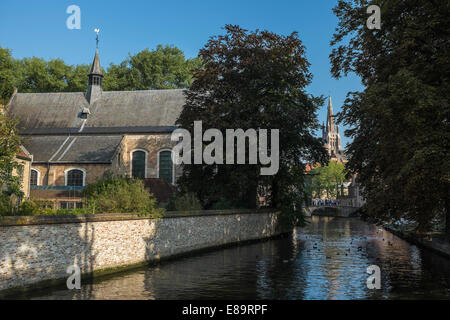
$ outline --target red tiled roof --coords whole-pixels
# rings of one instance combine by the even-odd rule
[[[28,159],[31,159],[22,151],[20,151],[20,152],[16,154],[16,158],[17,157]]]
[[[30,198],[38,200],[38,199],[45,200],[51,199],[70,198],[78,198],[76,199],[82,198],[82,192],[80,191],[55,190],[49,190],[31,189],[30,194]]]

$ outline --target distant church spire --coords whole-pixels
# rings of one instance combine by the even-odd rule
[[[339,157],[342,151],[341,144],[341,138],[339,132],[339,126],[335,122],[335,117],[333,113],[333,108],[331,99],[330,95],[328,101],[328,106],[326,123],[326,127],[323,133],[323,139],[325,142],[325,147],[330,155],[334,157]]]
[[[333,109],[331,100],[331,96],[329,96],[328,103],[327,120],[327,131],[332,132],[334,132],[335,128],[334,127],[334,120]]]
[[[97,46],[93,62],[90,70],[89,77],[88,90],[86,94],[86,97],[89,103],[91,104],[96,100],[100,98],[102,93],[102,81],[103,77],[98,50],[98,35],[99,29],[94,29],[97,34],[96,39],[96,46]]]

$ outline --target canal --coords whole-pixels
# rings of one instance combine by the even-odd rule
[[[70,291],[63,286],[27,294],[16,298],[35,299],[419,299],[450,299],[450,261],[433,253],[424,251],[373,225],[368,224],[356,218],[312,217],[309,225],[304,228],[297,228],[289,237],[233,247],[194,255],[131,271],[114,275],[88,284],[82,284],[82,289]],[[368,289],[366,284],[367,276],[367,267],[371,265],[378,265],[381,271],[381,289]]]

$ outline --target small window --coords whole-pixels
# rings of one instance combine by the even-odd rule
[[[70,170],[67,174],[67,186],[83,186],[84,174],[84,172],[80,170],[76,169],[72,169],[74,170]]]
[[[39,182],[38,181],[39,175],[37,170],[33,169],[31,169],[30,176],[30,185],[33,186],[37,186]]]
[[[173,166],[172,159],[171,155],[172,155],[171,151],[161,151],[159,154],[159,178],[161,178],[165,180],[170,183],[174,182],[173,181]]]
[[[62,209],[72,210],[73,209],[80,209],[83,207],[83,203],[82,202],[68,201],[62,201],[60,202],[59,203],[59,208]]]

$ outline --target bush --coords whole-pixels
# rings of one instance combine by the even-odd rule
[[[136,213],[140,215],[150,215],[154,217],[159,216],[161,212],[155,208],[157,200],[145,189],[142,181],[138,179],[108,176],[103,179],[93,184],[88,185],[84,190],[84,194],[87,206],[94,213]]]
[[[223,210],[232,209],[236,209],[236,208],[231,202],[226,199],[222,197],[210,207],[213,210]]]
[[[92,212],[91,208],[73,209],[59,209],[57,210],[53,209],[53,204],[51,201],[33,200],[26,200],[21,203],[17,212],[17,215],[21,216],[25,216],[50,215],[78,215],[91,214]]]
[[[167,206],[167,210],[170,211],[181,211],[198,210],[202,210],[202,206],[199,200],[195,195],[194,193],[185,193],[181,195],[173,195],[169,200]]]
[[[11,196],[9,196],[5,194],[0,194],[0,216],[13,215],[14,213],[14,206],[10,197]]]
[[[39,210],[38,211],[39,207],[38,204],[33,201],[29,200],[25,200],[20,204],[18,212],[18,215],[22,216],[26,216],[35,215],[37,214]]]
[[[137,179],[108,176],[102,180],[87,186],[84,192],[85,199],[84,208],[78,209],[53,209],[53,202],[42,200],[24,200],[18,207],[14,205],[12,199],[8,195],[0,194],[0,216],[13,215],[25,216],[38,215],[79,215],[99,213],[137,213],[138,215],[151,216],[156,219],[161,216],[163,209],[156,209],[156,199],[145,189],[142,181]]]

